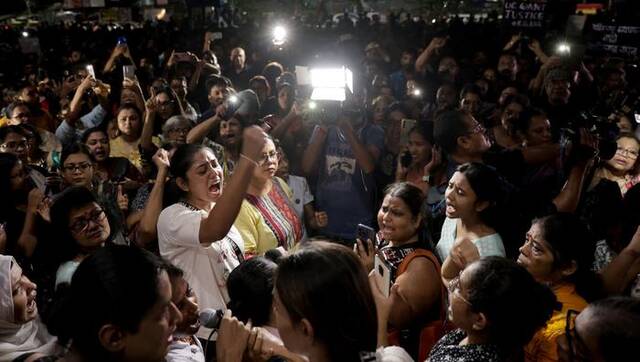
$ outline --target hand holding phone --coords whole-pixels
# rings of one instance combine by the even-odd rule
[[[368,226],[361,224],[357,224],[357,237],[362,243],[364,247],[364,251],[368,254],[376,251],[374,250],[369,250],[369,240],[371,243],[372,248],[376,242],[376,234],[374,229]]]
[[[135,79],[135,67],[132,65],[123,65],[123,78],[133,80]]]

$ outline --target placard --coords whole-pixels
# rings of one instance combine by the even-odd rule
[[[588,50],[593,51],[602,51],[614,55],[626,56],[633,57],[639,54],[638,49],[640,46],[640,26],[611,23],[595,23],[591,25],[589,37]]]
[[[541,28],[544,26],[545,12],[547,4],[547,0],[505,0],[504,5],[503,21],[505,25],[514,28],[523,28],[527,29],[534,28]]]

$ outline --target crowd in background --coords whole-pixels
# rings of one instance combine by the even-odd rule
[[[327,22],[324,17],[287,19],[288,40],[273,43],[269,24],[235,12],[224,29],[195,29],[187,22],[158,22],[130,25],[89,23],[42,24],[23,32],[7,27],[2,31],[0,159],[0,361],[238,361],[242,360],[333,361],[621,361],[631,357],[640,338],[640,128],[637,60],[556,50],[560,32],[548,31],[540,37],[504,27],[497,21],[426,20],[404,13],[388,16],[384,23],[377,16]],[[339,107],[328,101],[309,102],[310,89],[297,78],[296,65],[315,67],[346,66],[353,71],[355,90]],[[203,322],[199,310],[225,311],[219,326]],[[38,38],[36,53],[23,54],[21,44]]]

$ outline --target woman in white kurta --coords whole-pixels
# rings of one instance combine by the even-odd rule
[[[160,254],[185,272],[185,278],[195,292],[201,308],[224,309],[229,300],[226,285],[226,280],[230,272],[243,260],[244,248],[242,237],[232,225],[237,215],[249,182],[255,168],[264,144],[266,135],[257,126],[245,130],[242,156],[230,181],[224,182],[222,168],[210,148],[198,145],[184,145],[178,148],[172,157],[170,169],[177,185],[183,193],[181,201],[168,207],[161,212],[157,225]],[[197,336],[207,338],[210,331],[202,328]]]

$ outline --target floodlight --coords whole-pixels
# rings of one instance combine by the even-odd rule
[[[312,100],[325,100],[342,101],[346,100],[347,92],[353,93],[353,73],[344,66],[340,68],[318,68],[310,70],[311,82],[313,89],[311,97]]]
[[[287,32],[284,26],[279,25],[275,27],[273,31],[273,38],[272,40],[274,45],[278,45],[278,46],[283,44],[286,42]]]

